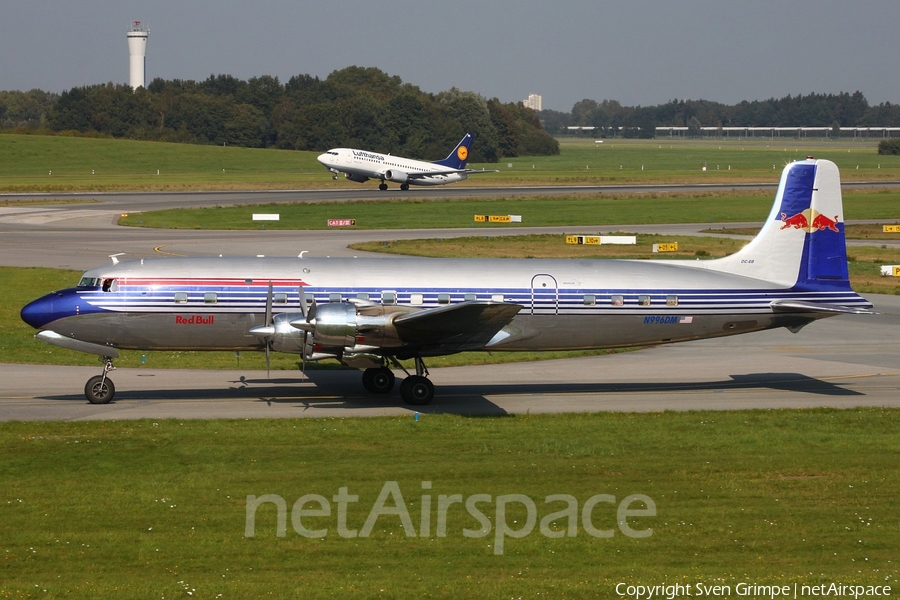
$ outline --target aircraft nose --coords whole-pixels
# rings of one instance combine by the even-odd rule
[[[318,162],[319,162],[324,165],[325,165],[327,160],[328,154],[326,153],[321,153],[317,158]]]
[[[22,308],[20,312],[21,319],[26,323],[36,329],[41,329],[44,325],[53,320],[54,306],[54,294],[50,294],[29,303]]]

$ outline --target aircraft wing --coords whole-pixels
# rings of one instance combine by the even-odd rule
[[[505,303],[465,302],[464,303],[404,314],[394,319],[393,324],[401,340],[409,345],[447,345],[456,346],[460,349],[472,349],[481,348],[491,340],[497,332],[509,323],[521,309],[521,305]]]
[[[827,314],[878,314],[867,309],[854,307],[847,307],[839,305],[814,303],[797,300],[774,300],[771,304],[773,311],[777,313],[796,312],[804,312],[817,314],[823,316]]]
[[[413,172],[411,173],[407,173],[408,179],[419,179],[441,175],[462,174],[471,175],[469,174],[490,173],[498,172],[498,170],[487,170],[465,169],[436,169],[434,170]]]

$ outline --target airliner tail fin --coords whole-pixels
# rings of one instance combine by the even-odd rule
[[[771,212],[759,234],[746,246],[735,254],[716,261],[710,268],[780,283],[790,287],[850,289],[849,281],[840,178],[837,166],[832,161],[808,159],[787,165],[784,169]]]
[[[455,169],[461,170],[465,169],[469,154],[469,150],[474,138],[473,134],[467,133],[448,156],[444,159],[439,161],[435,161],[436,164]]]

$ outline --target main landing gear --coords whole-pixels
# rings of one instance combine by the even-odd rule
[[[388,186],[383,180],[382,182],[379,186],[379,190],[384,191],[388,190]],[[403,191],[408,191],[409,189],[409,184],[407,183],[402,183],[400,186],[400,190]]]
[[[84,389],[85,395],[88,401],[93,404],[106,404],[110,402],[114,396],[115,392],[115,387],[111,379],[108,378],[108,372],[115,370],[110,357],[101,357],[101,362],[105,362],[102,375],[91,377],[87,382]]]
[[[410,405],[417,406],[427,405],[433,400],[435,391],[434,386],[431,381],[427,378],[428,372],[423,360],[419,356],[415,357],[416,375],[408,374],[400,386],[400,395],[404,402]],[[363,385],[368,392],[382,394],[389,393],[393,388],[395,381],[395,375],[386,365],[378,368],[368,368],[363,373]],[[391,359],[394,364],[405,371],[402,366],[395,359]]]

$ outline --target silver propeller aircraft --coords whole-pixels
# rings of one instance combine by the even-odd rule
[[[771,213],[757,237],[736,254],[712,260],[586,260],[375,258],[157,258],[118,262],[86,271],[76,287],[53,292],[24,306],[20,317],[39,331],[35,337],[53,345],[99,355],[105,368],[85,384],[85,395],[91,403],[107,403],[114,397],[114,386],[108,374],[120,350],[259,350],[300,354],[303,363],[330,358],[363,370],[363,386],[373,394],[389,393],[395,385],[393,366],[405,371],[398,361],[413,358],[416,370],[402,381],[399,392],[406,404],[428,404],[435,394],[423,359],[465,351],[593,349],[678,342],[785,327],[795,332],[817,319],[847,313],[870,313],[871,304],[849,286],[839,171],[833,162],[811,158],[785,166]]]
[[[333,179],[337,180],[339,173],[344,173],[346,178],[355,182],[363,183],[371,179],[381,179],[379,189],[383,191],[388,189],[387,181],[399,183],[401,190],[406,191],[410,185],[429,186],[441,185],[466,180],[469,174],[496,172],[489,170],[475,170],[466,168],[470,148],[474,139],[468,132],[444,160],[429,162],[363,150],[348,148],[333,148],[318,156],[317,160],[333,174]]]

